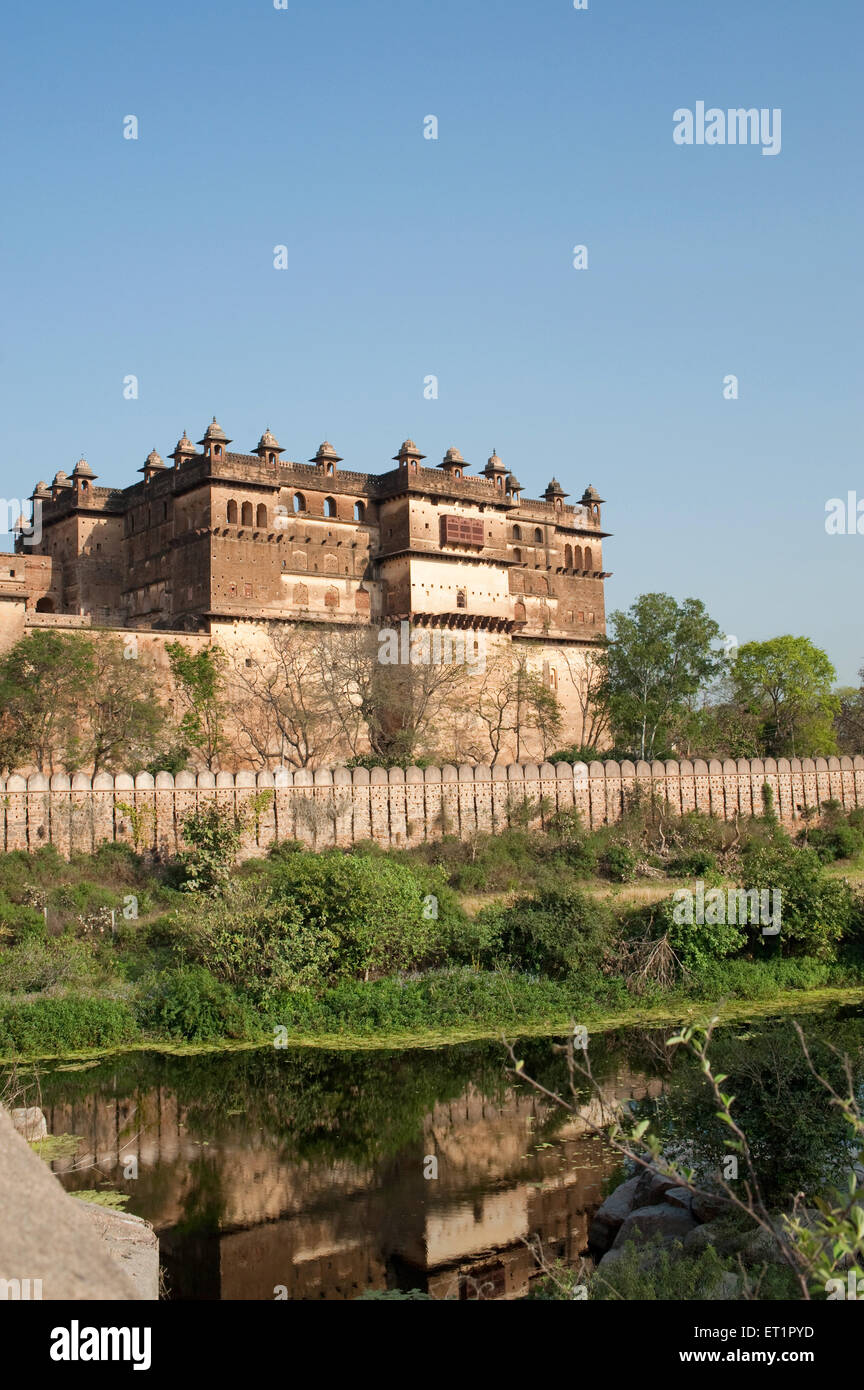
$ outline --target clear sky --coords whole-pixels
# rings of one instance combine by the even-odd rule
[[[580,12],[567,0],[293,0],[189,0],[71,4],[50,1],[6,8],[2,88],[2,285],[0,489],[15,498],[85,454],[103,485],[128,485],[151,447],[169,453],[184,427],[198,440],[213,413],[243,452],[270,426],[291,458],[307,460],[326,436],[351,468],[381,472],[408,434],[435,464],[452,444],[478,469],[495,447],[532,496],[555,474],[575,501],[590,481],[606,500],[609,611],[652,589],[698,598],[738,642],[789,632],[813,637],[851,684],[864,657],[860,594],[864,535],[826,535],[825,502],[864,487],[861,459],[862,187],[862,0],[593,0]],[[782,150],[770,158],[757,146],[677,146],[672,113],[695,105],[782,109]],[[573,269],[574,245],[588,246],[588,269]],[[723,399],[726,375],[739,377],[739,399]],[[138,377],[138,400],[123,399],[124,377]],[[125,116],[138,117],[138,140],[123,139]],[[438,140],[423,138],[426,116],[437,116]],[[436,375],[438,399],[424,399],[424,377]],[[287,246],[287,270],[273,268],[276,245]]]

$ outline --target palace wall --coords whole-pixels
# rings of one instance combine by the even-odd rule
[[[558,763],[392,769],[328,769],[267,772],[147,774],[29,776],[0,778],[0,850],[33,850],[52,842],[60,853],[90,852],[104,841],[119,841],[169,857],[182,848],[182,821],[192,810],[212,804],[237,812],[247,823],[242,852],[247,857],[264,854],[274,842],[293,839],[318,849],[373,840],[385,848],[406,847],[447,834],[496,833],[515,823],[542,826],[557,811],[576,809],[590,828],[617,821],[635,790],[662,797],[676,814],[696,810],[728,820],[761,812],[763,785],[772,787],[777,816],[789,827],[802,824],[802,811],[833,798],[847,810],[864,805],[864,756],[837,758],[704,761]]]

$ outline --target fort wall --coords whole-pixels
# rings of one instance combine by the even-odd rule
[[[262,855],[276,842],[295,839],[312,848],[345,847],[372,839],[384,848],[403,848],[451,833],[465,839],[476,833],[497,833],[512,825],[545,825],[556,812],[576,809],[590,828],[618,821],[636,790],[663,798],[675,814],[697,810],[729,821],[762,812],[762,786],[771,786],[777,817],[790,828],[803,824],[802,813],[832,798],[847,810],[864,805],[864,756],[805,759],[565,763],[354,769],[345,768],[267,772],[149,774],[16,776],[0,779],[0,849],[33,851],[50,842],[64,855],[92,852],[102,842],[121,842],[168,857],[183,849],[182,822],[191,811],[212,804],[237,812],[245,822],[243,857]]]

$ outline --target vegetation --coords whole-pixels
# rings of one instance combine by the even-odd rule
[[[66,863],[51,849],[0,856],[0,1054],[23,1056],[117,1046],[149,1038],[201,1043],[272,1039],[277,1028],[291,1034],[378,1036],[451,1030],[563,1026],[571,1019],[685,1008],[688,1000],[771,1000],[791,991],[864,985],[864,905],[849,875],[836,872],[834,857],[861,847],[860,815],[845,816],[834,802],[793,842],[766,807],[765,814],[734,826],[697,813],[674,817],[665,803],[634,795],[620,823],[588,833],[575,812],[552,816],[544,830],[516,830],[463,842],[450,838],[387,854],[372,844],[314,854],[294,842],[274,846],[268,858],[237,864],[238,821],[214,807],[188,817],[183,830],[191,848],[175,861],[160,864],[117,844]],[[782,931],[767,937],[751,908],[777,892],[782,899]],[[681,901],[718,899],[742,904],[742,915],[681,914]]]

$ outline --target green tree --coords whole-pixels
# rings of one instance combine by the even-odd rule
[[[224,726],[227,704],[224,680],[225,656],[218,647],[206,647],[197,652],[192,652],[176,641],[165,645],[174,682],[184,709],[180,722],[180,731],[183,741],[192,749],[197,750],[208,771],[216,768],[227,746],[224,731]]]
[[[612,640],[606,654],[606,673],[603,696],[609,707],[616,743],[631,747],[643,759],[653,757],[658,743],[668,738],[675,719],[687,709],[692,698],[723,670],[724,656],[712,646],[722,635],[719,626],[710,617],[701,601],[688,597],[680,604],[668,594],[649,593],[640,596],[627,612],[615,611],[611,616]]]
[[[4,712],[0,725],[0,762],[8,768],[33,764],[41,771],[88,769],[92,774],[107,769],[139,770],[155,752],[165,720],[165,712],[158,699],[150,669],[141,659],[125,659],[123,642],[112,634],[65,633],[42,630],[21,639],[0,661],[0,700]]]
[[[832,753],[837,749],[833,721],[840,708],[839,698],[832,693],[836,673],[827,655],[807,638],[785,635],[762,642],[749,642],[740,647],[734,660],[731,675],[736,700],[744,711],[761,719],[760,734],[763,751],[770,756],[809,756]]]

